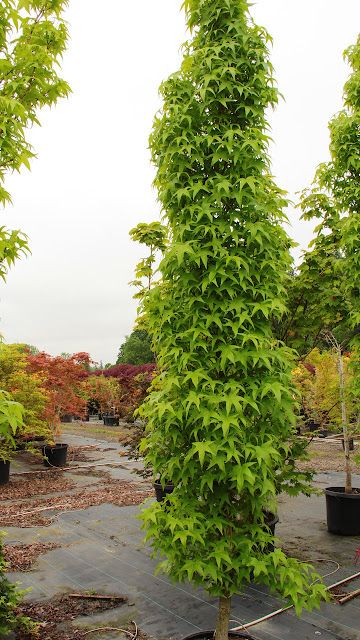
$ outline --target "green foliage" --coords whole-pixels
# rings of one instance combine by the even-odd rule
[[[29,251],[27,236],[18,230],[11,231],[2,226],[0,229],[0,276],[4,282],[5,280],[9,269],[14,263],[18,259],[23,255],[26,255]],[[1,149],[0,151],[0,158],[1,156]]]
[[[59,98],[69,95],[69,86],[57,74],[55,70],[65,49],[67,38],[67,29],[61,14],[68,0],[2,0],[0,8],[0,133],[1,137],[0,150],[0,202],[4,205],[12,200],[4,185],[7,172],[20,171],[23,166],[30,168],[30,161],[34,153],[26,137],[27,131],[32,125],[39,124],[38,112],[42,107],[54,105]],[[23,254],[29,252],[27,237],[18,230],[10,231],[2,226],[0,230],[0,277],[5,281],[8,268]]]
[[[127,364],[140,365],[154,362],[154,355],[151,349],[151,342],[148,332],[142,329],[135,329],[130,336],[126,336],[124,343],[120,347],[116,364]]]
[[[301,204],[304,219],[318,219],[315,238],[300,267],[298,275],[293,280],[290,298],[291,310],[285,325],[284,337],[303,353],[309,352],[314,346],[323,344],[321,335],[329,329],[340,344],[348,344],[360,331],[360,271],[359,267],[360,235],[359,208],[360,190],[360,35],[356,43],[344,53],[353,70],[344,88],[344,108],[329,123],[331,160],[319,166],[311,189],[303,193]]]
[[[10,195],[2,185],[7,171],[19,171],[22,166],[30,167],[29,161],[35,155],[26,137],[26,130],[34,124],[39,124],[38,109],[55,104],[59,98],[67,96],[70,90],[66,82],[59,77],[55,70],[65,50],[68,35],[65,23],[61,16],[63,10],[67,4],[67,0],[2,0],[0,11],[0,126],[2,134],[0,157],[0,202],[5,203],[10,200]]]
[[[4,461],[10,460],[12,452],[15,448],[15,440],[14,438],[19,428],[23,426],[23,421],[24,407],[19,403],[14,401],[8,393],[0,389],[0,458]]]
[[[151,393],[139,411],[147,422],[147,436],[142,446],[147,462],[164,482],[171,479],[176,486],[168,504],[153,504],[144,511],[143,520],[155,552],[167,558],[161,567],[177,580],[192,580],[205,586],[210,593],[226,598],[242,590],[253,577],[278,592],[299,610],[317,605],[325,593],[324,585],[315,582],[310,568],[286,557],[280,550],[268,550],[274,539],[265,524],[264,514],[274,503],[280,490],[292,492],[303,488],[306,478],[294,469],[294,390],[291,379],[293,353],[274,337],[272,326],[284,313],[285,288],[291,263],[289,248],[291,243],[282,226],[287,199],[275,184],[269,170],[267,108],[276,104],[278,97],[268,56],[269,35],[251,20],[245,0],[199,0],[186,2],[188,24],[194,31],[193,39],[185,45],[182,68],[161,85],[163,108],[156,118],[150,141],[153,160],[157,168],[155,183],[172,238],[160,267],[162,283],[154,287],[145,304],[149,329],[155,344],[159,371]]]
[[[37,626],[29,618],[19,615],[17,608],[21,602],[23,596],[25,592],[19,591],[16,585],[9,582],[5,575],[6,571],[6,564],[4,559],[2,541],[0,536],[0,638],[6,638],[12,631],[21,630],[35,633]]]
[[[133,298],[139,299],[138,316],[136,323],[139,330],[146,330],[146,315],[144,312],[144,306],[154,283],[154,277],[156,273],[155,264],[158,252],[164,253],[168,240],[167,236],[168,232],[167,228],[158,222],[148,223],[140,223],[129,232],[131,239],[145,245],[149,250],[149,255],[141,260],[137,265],[135,271],[135,280],[129,283],[139,289]],[[133,363],[137,365],[142,363]]]
[[[28,440],[35,436],[40,436],[49,437],[49,428],[44,418],[45,409],[48,402],[48,397],[43,385],[43,380],[41,376],[31,373],[28,369],[27,355],[29,352],[25,345],[19,344],[6,344],[2,343],[0,346],[0,388],[10,393],[13,400],[22,404],[24,408],[24,423],[17,433],[17,437],[23,437]]]
[[[299,363],[293,372],[296,385],[301,395],[301,401],[305,418],[319,425],[322,429],[339,429],[342,423],[340,393],[338,365],[338,354],[333,350],[328,350],[321,352],[316,348],[308,355],[304,361]],[[354,426],[357,420],[357,404],[349,389],[353,389],[353,373],[350,365],[351,359],[348,355],[344,360],[344,369],[348,392],[346,396],[349,420]]]
[[[112,412],[114,408],[118,412],[120,391],[118,382],[114,377],[106,378],[100,375],[91,375],[82,383],[84,388],[88,406],[98,410],[101,414]]]

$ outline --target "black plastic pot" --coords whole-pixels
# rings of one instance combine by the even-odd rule
[[[64,423],[72,423],[73,421],[73,415],[68,414],[64,414],[66,415],[61,416],[61,422]]]
[[[10,462],[8,461],[0,461],[0,485],[3,485],[8,483],[9,482],[10,468]]]
[[[306,428],[305,430],[312,432],[320,430],[320,424],[313,421],[308,421],[306,424]]]
[[[65,467],[66,465],[68,448],[68,444],[59,443],[53,446],[51,445],[46,445],[42,447],[42,451],[44,458],[44,465],[47,467]]]
[[[360,488],[358,493],[346,494],[344,487],[330,487],[325,490],[326,498],[327,522],[327,527],[329,532],[339,535],[350,536],[355,536],[360,535]]]
[[[119,417],[111,415],[104,415],[103,417],[104,425],[107,426],[119,426]]]
[[[171,494],[174,490],[174,485],[171,483],[167,483],[164,488],[163,488],[162,484],[158,481],[154,482],[154,486],[156,497],[157,502],[161,502],[165,499],[167,495]]]
[[[187,636],[182,640],[214,640],[214,636],[215,632],[214,630],[207,630],[199,632]],[[228,636],[230,640],[245,639],[250,640],[254,640],[252,636],[244,632],[237,632],[229,631]]]
[[[349,438],[349,450],[352,451],[354,450],[354,440],[353,438]],[[343,437],[341,441],[342,443],[342,447],[344,451],[345,449],[345,442]]]

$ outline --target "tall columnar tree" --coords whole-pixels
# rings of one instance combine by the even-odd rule
[[[286,557],[280,549],[270,551],[274,540],[266,524],[266,511],[274,507],[279,490],[298,491],[304,478],[294,471],[292,440],[294,428],[291,352],[273,336],[272,323],[284,313],[285,283],[290,264],[289,241],[283,227],[286,198],[270,176],[266,109],[278,100],[268,56],[269,35],[250,18],[247,0],[185,0],[187,22],[193,36],[186,46],[181,69],[160,86],[164,104],[155,122],[150,141],[153,160],[158,170],[155,182],[172,239],[161,265],[162,281],[152,292],[147,309],[150,329],[158,347],[159,375],[141,412],[149,425],[143,447],[155,474],[176,484],[168,504],[152,504],[143,514],[144,524],[156,552],[166,557],[162,567],[176,580],[193,580],[221,599],[216,635],[219,640],[227,637],[231,597],[253,579],[267,585],[295,604],[297,611],[317,604],[324,591],[322,584],[314,584],[310,568]]]

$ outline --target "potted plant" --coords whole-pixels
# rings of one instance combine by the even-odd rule
[[[1,600],[0,615],[0,638],[7,639],[14,637],[9,635],[13,632],[18,632],[22,635],[25,634],[31,637],[36,637],[38,629],[38,625],[29,618],[19,614],[18,608],[24,596],[27,591],[20,591],[17,585],[9,581],[6,575],[7,567],[4,557],[2,534],[0,534],[0,596]]]
[[[344,486],[331,487],[325,488],[327,516],[327,526],[329,532],[341,535],[360,535],[360,487],[354,487],[352,477],[351,450],[353,450],[353,434],[359,430],[359,419],[354,410],[354,406],[351,407],[351,399],[359,412],[359,386],[357,381],[360,371],[358,355],[354,355],[349,367],[353,367],[353,375],[347,383],[344,362],[344,356],[341,346],[332,334],[328,334],[327,339],[333,347],[337,360],[339,381],[338,388],[341,411],[341,423],[343,435],[342,441],[344,453],[345,481]],[[352,414],[352,425],[350,421],[349,408]]]
[[[93,375],[84,381],[84,386],[88,400],[88,406],[92,409],[94,413],[98,412],[99,419],[102,418],[105,426],[118,426],[119,422],[119,397],[120,391],[118,381],[112,377],[106,377],[103,375]]]
[[[10,462],[16,448],[15,436],[19,428],[23,426],[23,421],[24,407],[19,403],[14,401],[6,391],[0,390],[0,484],[6,484],[9,480],[10,466]]]
[[[285,287],[291,262],[289,251],[291,243],[282,225],[287,200],[273,181],[269,169],[266,109],[278,101],[267,50],[269,35],[250,18],[246,0],[185,0],[187,23],[194,36],[186,45],[181,70],[162,84],[163,107],[155,122],[149,145],[157,171],[155,183],[169,229],[170,242],[160,266],[162,281],[151,290],[146,302],[147,326],[156,347],[158,373],[151,392],[139,411],[147,426],[142,449],[151,468],[164,485],[171,480],[175,488],[165,501],[153,503],[142,512],[143,523],[156,555],[164,559],[159,567],[177,581],[191,580],[219,598],[216,639],[227,640],[232,597],[252,581],[261,582],[296,606],[296,612],[318,605],[326,590],[309,566],[287,556],[274,546],[274,537],[267,522],[267,511],[274,513],[278,492],[306,490],[305,477],[294,469],[295,434],[294,391],[291,380],[294,354],[273,336],[273,321],[284,314]]]
[[[45,408],[44,415],[49,425],[50,433],[47,444],[42,447],[45,466],[54,467],[66,466],[68,445],[59,441],[62,432],[61,421],[61,415],[77,415],[81,416],[85,414],[87,402],[87,397],[83,382],[88,376],[89,355],[85,353],[53,357],[43,352],[35,354],[29,354],[27,358],[29,371],[41,377],[43,386],[46,391],[48,400]]]

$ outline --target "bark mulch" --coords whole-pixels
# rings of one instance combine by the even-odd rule
[[[12,505],[0,504],[0,517],[2,526],[18,527],[23,528],[37,526],[47,526],[52,523],[54,516],[48,517],[43,512],[52,509],[60,513],[75,510],[81,510],[93,506],[97,506],[106,503],[113,504],[119,506],[127,506],[140,504],[145,498],[151,495],[152,491],[148,489],[144,489],[143,485],[128,482],[120,480],[111,479],[107,480],[106,484],[96,489],[90,490],[84,489],[76,493],[50,498],[46,500],[46,506],[44,506],[44,501],[40,499],[23,502],[22,504]]]
[[[332,443],[324,441],[325,442],[312,442],[307,449],[310,455],[310,460],[304,461],[299,461],[297,464],[297,469],[304,471],[313,470],[317,472],[336,471],[343,472],[345,467],[345,460],[341,442]],[[358,444],[355,450],[351,455],[352,459],[352,464],[354,473],[360,473],[360,465],[356,464],[354,457],[355,456],[360,454],[360,444]]]
[[[100,456],[94,457],[90,454],[97,452],[98,454],[102,450],[94,445],[84,445],[82,446],[69,446],[68,449],[67,464],[68,462],[69,467],[72,462],[93,462],[101,460],[103,458]]]
[[[46,543],[39,543],[15,545],[4,545],[4,557],[8,565],[7,571],[17,571],[23,572],[28,571],[37,560],[40,555],[61,546],[62,545],[50,542]]]
[[[38,633],[34,635],[28,632],[17,632],[16,636],[17,640],[48,640],[81,640],[94,638],[98,637],[99,633],[93,633],[86,635],[86,629],[79,629],[70,624],[75,619],[83,616],[88,617],[109,610],[116,608],[127,602],[127,597],[123,595],[123,599],[105,600],[84,599],[72,598],[68,595],[58,595],[49,600],[38,602],[22,603],[18,608],[18,615],[27,616],[39,624]],[[130,624],[125,626],[132,634],[134,631],[134,625]],[[137,636],[139,640],[145,640],[145,635],[141,633]]]
[[[15,474],[11,475],[9,483],[1,486],[0,493],[0,502],[4,501],[22,499],[32,497],[38,495],[46,495],[58,492],[63,493],[71,489],[75,486],[62,472],[49,470],[47,473],[39,473],[35,472],[30,474],[23,475],[19,474],[18,476]]]

